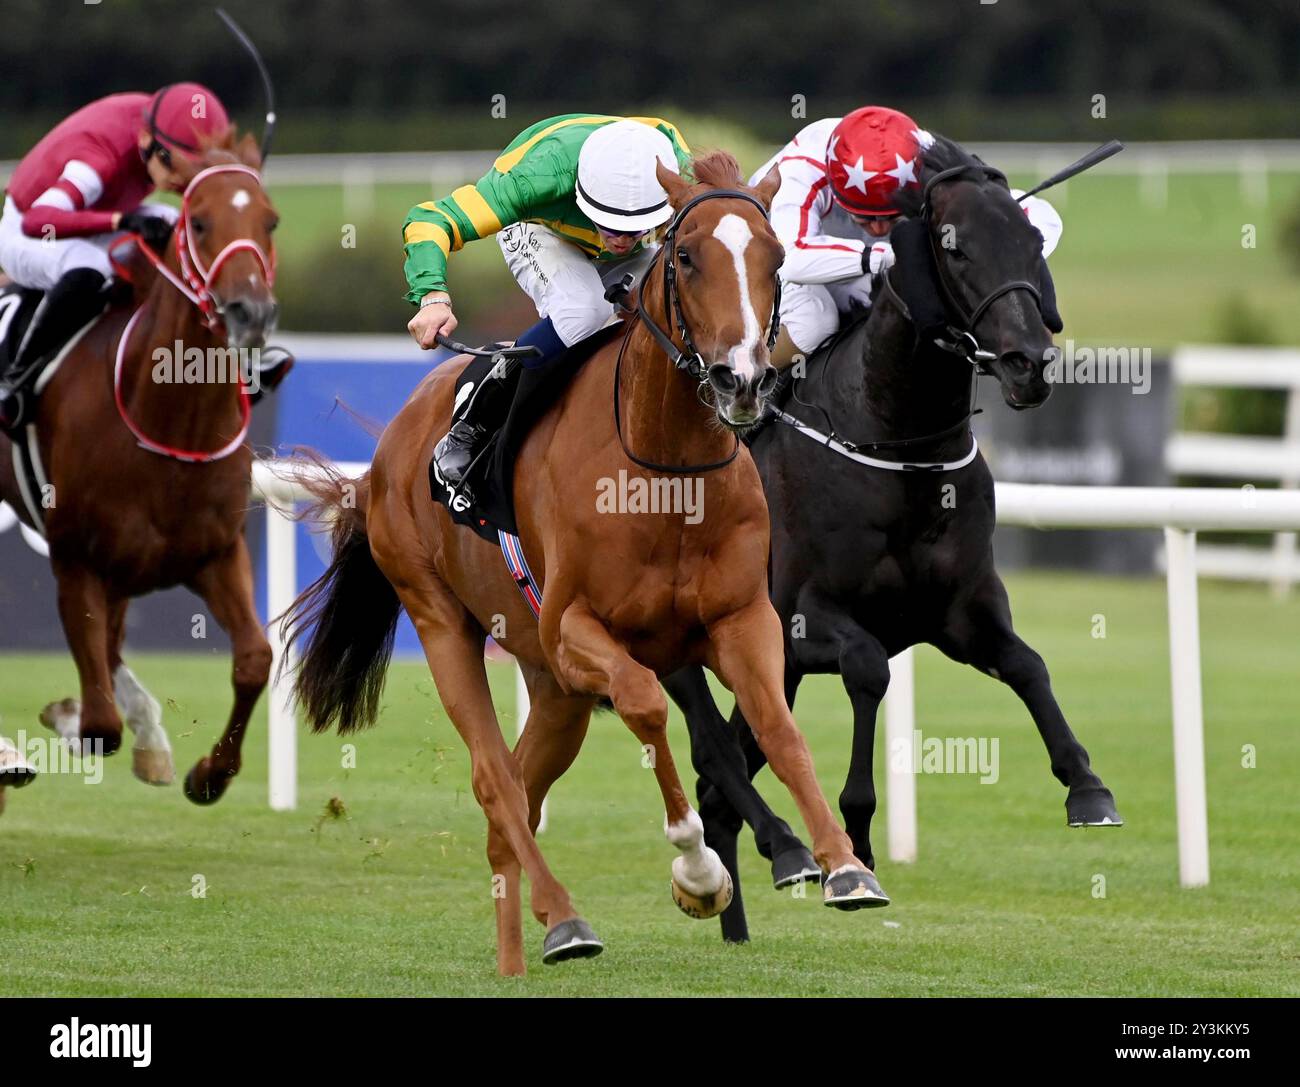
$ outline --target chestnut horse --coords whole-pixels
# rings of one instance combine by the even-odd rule
[[[48,704],[40,719],[68,741],[111,754],[121,745],[122,715],[134,733],[133,771],[145,783],[164,785],[173,779],[172,758],[158,703],[121,660],[126,613],[130,598],[182,583],[200,595],[232,641],[235,703],[222,738],[185,778],[185,794],[198,804],[218,800],[239,768],[244,728],[269,676],[271,652],[254,607],[252,571],[243,531],[249,499],[251,452],[245,442],[250,396],[240,374],[178,382],[159,378],[157,351],[198,348],[206,359],[229,360],[237,349],[259,348],[276,321],[277,305],[272,290],[271,232],[278,218],[260,182],[261,155],[251,134],[236,142],[233,131],[192,163],[178,155],[173,162],[187,184],[174,241],[152,270],[142,259],[132,306],[115,307],[75,335],[48,371],[33,427],[46,480],[38,519],[20,494],[11,440],[0,436],[0,497],[46,537],[57,585],[59,614],[80,678],[80,697]]]
[[[664,800],[667,838],[681,852],[672,865],[673,898],[691,916],[714,916],[730,902],[730,881],[683,790],[666,738],[667,703],[658,678],[691,661],[708,667],[734,692],[777,775],[793,795],[825,873],[824,901],[846,909],[888,902],[831,813],[784,697],[782,633],[767,593],[768,515],[758,473],[734,434],[758,420],[775,376],[769,363],[781,248],[765,217],[778,177],[747,189],[731,156],[718,152],[695,161],[693,183],[660,168],[659,177],[676,213],[640,293],[640,321],[630,321],[621,341],[599,347],[522,445],[513,479],[519,538],[544,595],[536,622],[493,545],[460,526],[430,500],[427,464],[450,418],[459,362],[446,363],[425,379],[382,435],[369,474],[354,483],[336,475],[309,483],[334,523],[334,562],[288,613],[293,637],[310,631],[295,689],[315,730],[352,730],[374,723],[398,614],[404,606],[421,640],[440,698],[471,754],[473,790],[489,822],[500,974],[524,974],[519,869],[528,875],[533,915],[546,929],[543,962],[596,954],[602,946],[549,868],[534,837],[543,798],[578,755],[594,705],[606,697],[646,750]],[[693,525],[681,512],[601,512],[596,498],[621,471],[650,485],[678,473],[702,484],[705,516]],[[483,658],[486,629],[500,630],[500,642],[520,660],[532,703],[526,727],[512,757],[495,716]]]

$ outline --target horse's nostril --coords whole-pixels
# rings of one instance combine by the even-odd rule
[[[242,325],[248,324],[250,319],[249,307],[244,302],[238,301],[230,301],[225,308],[225,315],[236,323]]]
[[[708,379],[711,386],[716,390],[723,393],[733,393],[737,387],[738,382],[735,374],[728,365],[719,363],[710,367],[708,371]]]
[[[757,394],[761,397],[766,397],[771,393],[778,379],[778,372],[776,368],[769,365],[765,369],[757,381]]]

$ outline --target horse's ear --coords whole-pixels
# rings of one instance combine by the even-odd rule
[[[677,173],[665,167],[662,161],[656,160],[656,178],[665,191],[670,203],[674,208],[678,208],[686,199],[691,185]]]
[[[256,170],[260,170],[262,162],[261,152],[257,139],[251,132],[247,132],[239,140],[234,149],[234,153],[242,163]]]
[[[755,193],[765,207],[770,210],[772,201],[780,187],[782,179],[778,168],[775,164],[754,188]]]

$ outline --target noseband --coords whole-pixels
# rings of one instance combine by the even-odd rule
[[[926,223],[927,233],[934,258],[936,276],[945,302],[950,312],[959,318],[959,323],[949,324],[950,343],[942,347],[967,359],[982,373],[988,373],[985,364],[995,359],[997,354],[981,347],[975,333],[977,324],[996,300],[1014,291],[1026,291],[1031,295],[1041,316],[1042,302],[1039,286],[1024,280],[1009,281],[991,291],[970,312],[961,304],[944,274],[940,250],[933,229],[931,194],[937,184],[974,172],[982,172],[987,179],[1007,182],[1002,172],[981,163],[964,163],[940,171],[931,177],[925,185],[920,216]]]

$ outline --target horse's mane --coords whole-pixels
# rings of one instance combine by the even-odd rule
[[[194,172],[207,166],[226,164],[241,164],[250,166],[254,169],[261,169],[261,154],[255,138],[251,133],[239,134],[237,125],[232,122],[224,132],[206,136],[201,140],[199,162],[192,164]]]
[[[699,153],[692,158],[689,170],[696,183],[721,188],[732,188],[745,183],[738,163],[734,156],[728,152],[720,150]]]
[[[923,151],[920,176],[921,186],[904,188],[894,197],[894,202],[904,215],[911,217],[919,214],[924,187],[930,178],[942,171],[957,166],[969,166],[978,170],[986,164],[954,140],[942,135],[935,134],[931,146]]]

